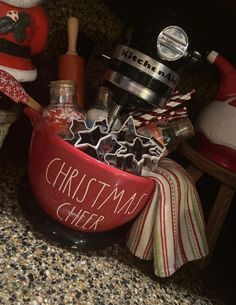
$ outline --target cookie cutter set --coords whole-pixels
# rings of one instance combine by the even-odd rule
[[[136,129],[149,123],[155,121],[157,122],[163,120],[170,121],[187,116],[187,109],[185,105],[186,100],[190,100],[195,91],[194,89],[185,94],[180,94],[177,92],[169,99],[165,109],[157,108],[148,113],[143,114],[138,111],[131,112],[128,117],[119,130],[109,130],[110,127],[107,119],[100,121],[95,121],[91,127],[88,127],[85,121],[73,119],[70,128],[70,135],[65,139],[77,148],[83,151],[101,161],[116,168],[138,175],[141,175],[143,168],[150,171],[154,171],[157,166],[160,159],[165,153],[165,146],[156,139],[146,137],[138,133]]]
[[[138,134],[135,127],[133,117],[129,116],[118,131],[109,131],[108,123],[106,119],[102,121],[95,121],[92,127],[87,126],[85,121],[73,120],[70,129],[70,136],[65,139],[75,146],[76,148],[80,149],[95,158],[107,164],[117,168],[140,176],[143,168],[144,167],[152,172],[158,166],[158,162],[162,156],[164,151],[164,147],[161,143],[154,139],[145,137]]]

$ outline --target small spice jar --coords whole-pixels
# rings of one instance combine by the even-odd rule
[[[47,122],[51,130],[52,130],[60,136],[65,139],[70,135],[70,129],[71,123],[74,119],[77,120],[85,120],[86,115],[84,111],[79,107],[76,100],[77,96],[77,90],[75,81],[71,80],[60,80],[56,81],[52,81],[50,84],[50,104],[46,108],[43,113],[43,117]]]
[[[108,111],[109,103],[111,102],[112,92],[109,88],[104,86],[100,86],[98,91],[98,95],[96,101],[92,107],[90,107],[86,114],[86,117],[88,125],[92,126],[95,121],[101,121],[108,118]]]
[[[188,139],[193,137],[194,135],[194,128],[189,118],[187,117],[182,119],[181,119],[171,123],[159,124],[154,123],[156,122],[152,122],[148,124],[143,127],[138,128],[137,131],[140,134],[149,138],[152,138],[158,140],[161,144],[165,146],[166,148],[164,155],[167,155],[174,151],[177,147],[179,143],[183,142]]]

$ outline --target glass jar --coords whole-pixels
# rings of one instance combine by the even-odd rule
[[[85,120],[85,113],[78,105],[76,100],[77,96],[77,90],[75,81],[71,80],[59,80],[50,82],[50,103],[43,112],[43,117],[46,121],[50,128],[52,130],[61,137],[65,139],[70,135],[70,127],[73,120]]]
[[[93,126],[94,122],[97,121],[101,121],[105,119],[106,119],[109,127],[110,115],[114,106],[114,103],[112,99],[113,94],[112,90],[108,87],[104,86],[100,86],[98,91],[98,95],[96,100],[94,104],[87,112],[86,117],[87,121],[86,122],[89,127]],[[119,118],[116,118],[115,125],[114,123],[113,130],[115,130],[121,128],[121,123]]]
[[[189,118],[187,116],[186,118],[180,119],[174,122],[167,124],[162,125],[158,125],[154,122],[146,125],[137,129],[138,134],[151,138],[158,141],[163,145],[167,148],[166,149],[164,155],[167,155],[172,152],[177,148],[178,144],[194,136],[194,128]]]
[[[168,151],[168,152],[172,152],[177,148],[178,144],[194,136],[194,129],[192,124],[189,118],[185,118],[177,121],[169,124],[170,125],[163,127],[159,126],[157,127],[161,129],[163,140]]]
[[[98,95],[94,105],[92,105],[87,112],[86,116],[88,124],[91,125],[96,121],[101,121],[108,118],[108,111],[109,103],[111,102],[112,92],[110,88],[104,86],[100,86],[98,91]]]

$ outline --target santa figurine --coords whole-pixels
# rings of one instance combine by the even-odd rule
[[[7,71],[20,82],[29,82],[34,81],[37,77],[37,71],[31,60],[32,56],[42,52],[46,44],[48,36],[48,18],[44,10],[40,4],[43,1],[37,0],[4,0],[0,2],[0,69]]]
[[[209,159],[231,171],[236,173],[236,134],[235,130],[236,126],[236,69],[231,65],[232,64],[216,51],[211,51],[207,57],[208,61],[216,66],[220,76],[220,85],[215,99],[211,102],[203,109],[198,117],[196,124],[196,137],[198,145],[198,150]]]

